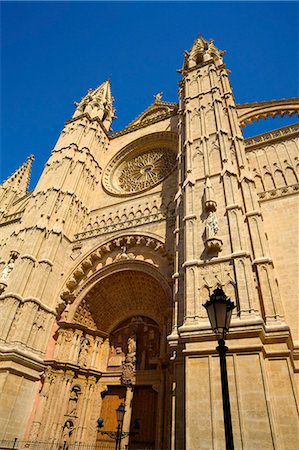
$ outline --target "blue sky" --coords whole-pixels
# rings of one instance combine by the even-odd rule
[[[7,177],[33,153],[36,158],[33,167],[31,189],[35,185],[64,124],[72,115],[74,109],[73,102],[79,100],[90,88],[94,88],[110,76],[118,119],[112,124],[115,131],[122,128],[153,102],[155,93],[163,91],[165,101],[177,101],[177,90],[180,77],[176,70],[182,67],[184,49],[188,51],[199,32],[207,39],[213,38],[217,47],[227,51],[225,61],[231,72],[231,81],[237,103],[285,98],[298,96],[298,2],[274,2],[261,2],[1,2],[1,41],[2,45],[1,62],[1,181]],[[248,127],[245,131],[246,137],[299,120],[285,118],[258,122],[255,127]]]

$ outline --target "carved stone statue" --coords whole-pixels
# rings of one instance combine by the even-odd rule
[[[71,416],[75,416],[77,412],[77,404],[79,397],[80,387],[78,386],[74,386],[71,391],[69,399],[69,403],[68,406],[67,415]]]
[[[129,355],[136,354],[136,337],[134,336],[130,336],[127,343],[128,349],[128,353]]]
[[[125,360],[123,363],[121,380],[123,385],[131,385],[133,384],[135,380],[136,370],[136,337],[137,336],[133,335],[128,338],[127,345],[128,351],[126,355]]]
[[[118,254],[116,258],[117,259],[125,260],[130,259],[134,259],[134,254],[130,253],[127,253],[127,249],[126,246],[122,246],[121,249],[121,253]]]
[[[155,96],[154,94],[155,102],[160,102],[162,100],[163,92],[159,92],[161,93],[157,93]]]
[[[210,211],[206,220],[205,227],[205,238],[208,239],[214,238],[218,231],[218,222],[217,217],[215,212],[211,211]]]
[[[0,280],[0,281],[4,281],[6,282],[8,278],[10,273],[12,270],[14,266],[17,255],[13,254],[10,258],[8,262],[4,267],[1,273]]]
[[[80,352],[79,350],[78,362],[80,366],[86,367],[88,362],[88,358],[90,343],[88,339],[87,338],[83,338],[81,345]]]
[[[67,444],[74,430],[74,424],[71,420],[67,420],[64,425],[63,428],[63,440],[64,444],[63,449],[65,449],[66,450],[68,448]],[[60,448],[62,448],[61,446]]]

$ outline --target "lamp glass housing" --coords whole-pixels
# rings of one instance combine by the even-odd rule
[[[203,305],[206,309],[211,326],[215,334],[220,338],[224,339],[229,329],[233,310],[236,306],[226,295],[222,289],[218,288],[214,290],[208,301]]]
[[[117,409],[116,408],[117,421],[120,425],[123,421],[123,420],[125,412],[125,408],[124,404],[121,403]]]

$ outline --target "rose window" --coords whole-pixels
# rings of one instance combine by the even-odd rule
[[[104,170],[102,178],[102,183],[105,190],[111,194],[123,196],[128,196],[140,193],[152,188],[160,183],[168,177],[175,167],[178,141],[177,134],[172,132],[156,132],[142,137],[130,143],[125,147],[116,153]]]
[[[128,192],[135,192],[142,191],[157,184],[165,178],[173,168],[175,161],[175,157],[172,151],[164,149],[156,149],[137,156],[124,164],[119,177],[119,184],[122,190]]]

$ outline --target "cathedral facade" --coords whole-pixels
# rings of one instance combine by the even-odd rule
[[[0,186],[0,440],[9,441],[18,438],[19,448],[54,449],[65,448],[114,449],[114,440],[103,432],[117,429],[116,409],[123,403],[125,409],[121,448],[189,450],[225,448],[219,361],[215,339],[203,304],[218,286],[236,303],[227,340],[227,362],[235,449],[295,449],[298,444],[298,373],[299,369],[298,284],[298,144],[299,126],[294,125],[244,140],[242,129],[246,124],[269,116],[298,114],[299,99],[236,104],[221,50],[200,36],[184,56],[178,103],[165,102],[158,93],[153,103],[123,130],[112,133],[110,127],[114,114],[109,80],[91,91],[77,104],[73,117],[65,124],[35,189],[28,193],[32,156]]]

